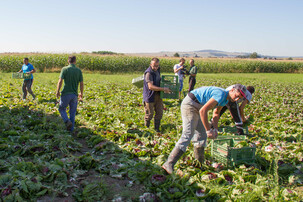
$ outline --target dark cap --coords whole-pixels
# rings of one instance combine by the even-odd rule
[[[242,96],[246,99],[247,99],[246,96],[246,92],[247,90],[245,86],[240,84],[235,84],[233,88],[239,90]]]

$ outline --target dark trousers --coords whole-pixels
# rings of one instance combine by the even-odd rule
[[[221,116],[227,109],[228,108],[232,116],[235,123],[237,129],[237,133],[240,135],[244,135],[243,126],[242,118],[241,117],[238,104],[235,102],[228,102],[228,104],[221,109],[220,114],[220,118]]]
[[[30,80],[24,80],[23,83],[22,87],[23,95],[23,99],[26,99],[27,93],[27,92],[31,94],[33,97],[34,99],[35,97],[35,96],[31,88],[33,81],[33,79],[28,79]]]
[[[157,120],[161,120],[163,115],[163,101],[160,97],[160,93],[156,93],[154,102],[150,103],[144,102],[145,118],[144,116],[145,121],[150,121],[153,117],[155,111],[155,115],[154,119]]]
[[[189,88],[188,92],[189,92],[193,90],[196,83],[196,78],[192,76],[190,76],[189,79]]]

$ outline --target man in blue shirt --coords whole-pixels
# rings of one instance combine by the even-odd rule
[[[220,111],[229,101],[234,102],[244,97],[246,92],[246,87],[240,84],[236,84],[232,89],[228,91],[222,88],[216,87],[211,86],[201,87],[192,91],[186,96],[182,102],[181,107],[182,122],[183,128],[182,134],[179,140],[176,144],[169,156],[167,160],[163,165],[162,168],[166,170],[170,174],[172,173],[175,164],[185,151],[191,140],[192,140],[194,148],[194,155],[197,160],[202,164],[204,161],[204,149],[206,146],[206,142],[207,138],[214,139],[218,136],[217,129],[218,131],[218,123],[220,116]],[[208,111],[215,108],[213,114],[213,125],[214,129],[211,129],[211,125],[208,121]]]
[[[36,71],[33,66],[33,65],[29,63],[29,59],[25,57],[23,61],[24,63],[19,73],[23,72],[24,73],[29,73],[31,74],[31,78],[27,79],[24,79],[22,87],[23,95],[23,100],[25,100],[28,92],[32,95],[33,99],[35,99],[35,96],[31,88],[32,86],[33,80],[33,76],[32,74],[36,72]]]

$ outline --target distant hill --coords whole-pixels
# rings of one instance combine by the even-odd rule
[[[126,53],[127,55],[131,55],[150,56],[161,57],[165,56],[172,57],[176,52],[182,57],[204,57],[202,58],[211,57],[235,57],[241,55],[248,55],[251,53],[237,52],[230,52],[215,50],[198,50],[196,51],[190,51],[186,52],[182,51],[177,51],[173,52],[165,51],[150,53]]]
[[[249,55],[252,53],[244,52],[231,52],[216,50],[206,49],[207,50],[186,51],[188,52],[182,51],[173,51],[175,52],[169,51],[165,51],[149,53],[126,53],[124,54],[131,55],[143,56],[152,57],[165,57],[165,56],[169,57],[173,57],[174,54],[177,53],[181,56],[179,57],[188,57],[192,58],[196,57],[205,58],[213,58],[211,57],[220,58],[234,58],[238,56]],[[257,54],[263,58],[265,57],[270,58],[287,58],[291,56],[273,56]],[[298,57],[301,58],[303,57]]]

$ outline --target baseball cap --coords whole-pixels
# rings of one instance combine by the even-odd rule
[[[240,84],[236,84],[234,85],[234,89],[235,89],[239,90],[242,96],[246,99],[247,99],[246,96],[246,92],[247,90],[245,86]]]

